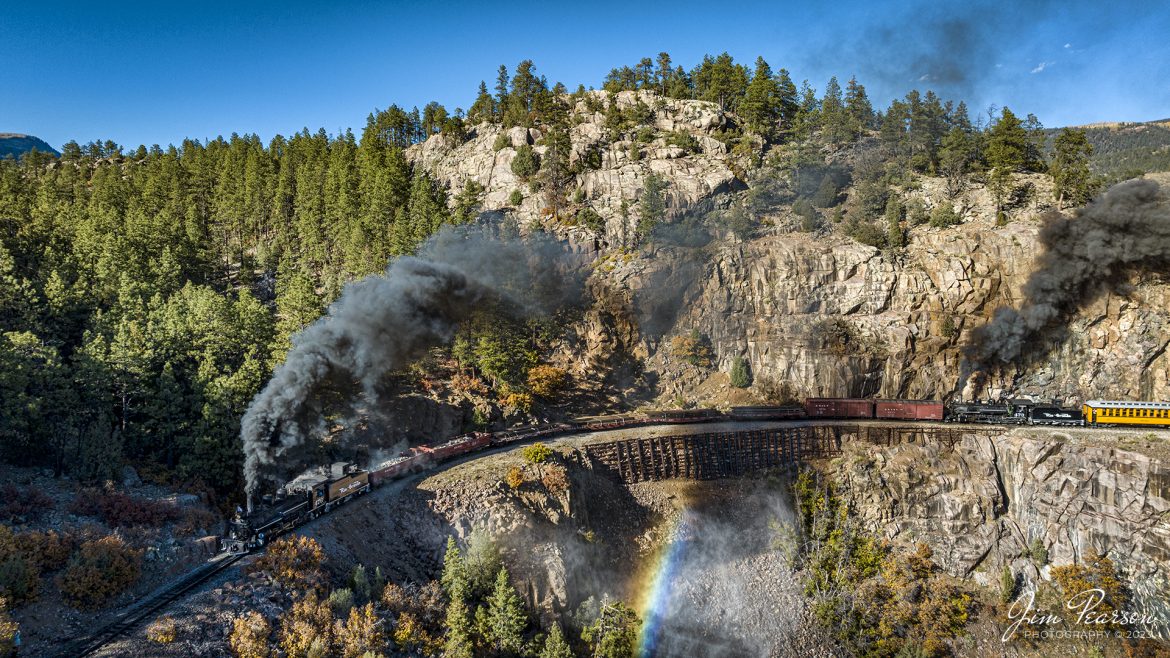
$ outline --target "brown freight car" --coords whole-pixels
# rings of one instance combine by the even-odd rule
[[[927,420],[944,420],[944,409],[942,401],[922,400],[877,400],[875,407],[875,418],[882,419]]]
[[[874,418],[874,401],[869,399],[831,398],[808,398],[805,402],[805,410],[810,418]]]

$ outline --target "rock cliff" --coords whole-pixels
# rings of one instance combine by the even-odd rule
[[[472,180],[483,186],[482,206],[560,234],[584,251],[595,251],[594,304],[568,344],[575,346],[569,361],[587,365],[589,379],[619,384],[628,400],[635,388],[664,402],[725,403],[731,398],[725,375],[735,357],[746,358],[756,383],[751,392],[758,398],[811,395],[947,396],[956,390],[964,339],[1000,306],[1017,302],[1037,252],[1041,213],[1051,209],[1051,185],[1046,175],[1020,175],[1018,185],[1032,192],[1012,210],[1009,224],[997,226],[995,206],[984,184],[969,178],[953,198],[942,178],[918,177],[895,193],[931,208],[950,203],[964,220],[953,228],[908,227],[908,246],[896,254],[859,244],[832,222],[813,234],[793,231],[793,206],[783,203],[757,215],[758,227],[742,240],[712,210],[739,206],[771,177],[790,176],[783,167],[758,167],[760,162],[782,162],[785,147],[726,146],[737,119],[711,103],[660,98],[649,92],[622,92],[611,99],[621,109],[637,108],[642,127],[615,132],[606,127],[607,94],[597,91],[575,101],[570,110],[574,201],[566,216],[588,206],[603,220],[601,226],[585,227],[572,218],[550,216],[542,196],[510,170],[517,147],[527,144],[544,154],[541,130],[480,124],[460,145],[440,134],[408,151],[410,160],[449,187],[452,198]],[[1170,399],[1166,354],[1170,288],[1159,274],[1150,274],[1085,305],[1064,332],[1046,336],[1025,361],[990,380],[990,391],[1067,398],[1116,397]],[[701,217],[714,239],[699,246],[674,246],[661,241],[637,241],[638,203],[651,172],[665,180],[666,222]],[[670,354],[669,338],[697,329],[710,341],[715,357],[710,368],[684,364]],[[827,161],[847,166],[854,154],[847,149],[819,154]],[[514,206],[508,199],[519,189],[524,200]],[[849,200],[858,192],[847,186],[842,197]]]
[[[1131,589],[1135,607],[1164,620],[1170,619],[1170,524],[1170,471],[1158,454],[1167,436],[1120,431],[1107,437],[1084,429],[1068,433],[1026,429],[997,433],[968,433],[952,445],[919,442],[877,447],[862,441],[846,442],[844,455],[828,468],[835,483],[863,524],[891,539],[930,544],[946,569],[958,577],[973,577],[984,584],[992,583],[1004,563],[1033,581],[1047,576],[1050,566],[1079,562],[1091,548],[1114,560]]]

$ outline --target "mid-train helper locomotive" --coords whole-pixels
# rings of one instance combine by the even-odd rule
[[[1078,409],[1020,399],[944,403],[940,401],[845,398],[807,398],[803,404],[733,407],[727,412],[711,409],[673,410],[579,418],[559,423],[518,427],[493,433],[475,432],[432,445],[415,446],[366,470],[344,462],[310,470],[279,488],[275,494],[265,496],[264,505],[249,515],[239,510],[221,541],[221,550],[235,553],[251,551],[300,525],[370,491],[374,487],[468,453],[491,447],[535,440],[570,433],[594,432],[643,426],[724,421],[804,420],[815,419],[859,419],[1020,425],[1091,426],[1170,426],[1170,402],[1088,400]]]

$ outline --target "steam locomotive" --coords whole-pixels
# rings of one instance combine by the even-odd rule
[[[221,550],[237,553],[260,548],[276,537],[385,483],[478,450],[574,433],[603,431],[643,426],[728,421],[734,422],[819,419],[898,420],[1011,425],[1090,426],[1170,426],[1170,402],[1087,401],[1079,408],[1040,403],[1027,399],[944,403],[940,401],[848,398],[807,398],[803,404],[732,407],[727,413],[714,409],[669,410],[615,415],[582,417],[559,423],[524,426],[492,433],[476,432],[459,436],[439,444],[415,446],[366,470],[344,462],[311,470],[284,485],[273,495],[264,496],[261,507],[248,513],[238,510],[221,542]]]

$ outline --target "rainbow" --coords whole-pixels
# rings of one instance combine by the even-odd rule
[[[690,512],[685,508],[667,527],[668,540],[658,549],[656,554],[648,563],[636,591],[640,592],[638,612],[642,620],[639,641],[639,657],[648,658],[654,657],[661,637],[662,625],[667,615],[679,568],[683,561],[687,540]]]

